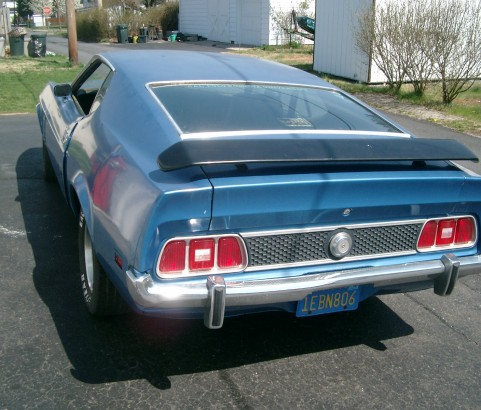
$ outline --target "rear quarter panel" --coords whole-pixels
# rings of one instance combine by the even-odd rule
[[[126,269],[133,267],[140,271],[152,270],[159,251],[159,238],[168,237],[174,232],[190,232],[194,229],[207,230],[210,220],[212,187],[198,168],[169,173],[161,172],[157,164],[158,153],[174,138],[166,129],[160,109],[153,104],[152,98],[148,92],[137,94],[127,81],[116,74],[102,103],[96,111],[81,120],[73,133],[67,156],[67,177],[73,202],[75,196],[86,217],[86,222],[99,258],[114,282],[123,283]],[[122,261],[122,267],[115,262],[117,255]],[[193,228],[190,220],[196,220]]]

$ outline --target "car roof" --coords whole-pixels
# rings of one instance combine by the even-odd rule
[[[415,161],[420,160],[469,159],[476,158],[473,153],[453,141],[427,141],[410,138],[408,134],[365,135],[357,136],[348,135],[341,139],[338,135],[322,133],[322,138],[299,138],[299,131],[267,138],[262,133],[250,135],[250,151],[239,149],[237,137],[228,135],[224,138],[212,138],[207,145],[204,139],[184,139],[168,115],[158,115],[161,111],[153,95],[148,92],[133,94],[133,90],[146,89],[145,85],[150,83],[196,81],[248,82],[260,82],[280,84],[295,84],[338,89],[316,76],[286,65],[255,58],[225,53],[182,51],[133,50],[102,53],[94,57],[94,61],[100,59],[107,62],[116,72],[111,84],[112,93],[107,93],[102,109],[96,111],[103,115],[102,122],[109,125],[119,135],[140,135],[140,137],[123,139],[133,153],[141,145],[149,155],[157,156],[157,162],[163,170],[175,170],[187,167],[209,164],[245,164],[255,156],[255,162],[290,162],[382,160],[397,161],[404,160]],[[127,95],[129,99],[119,103],[119,98]],[[323,151],[318,145],[328,147]],[[372,153],[372,147],[376,147],[376,152]],[[142,127],[139,134],[139,123]]]
[[[174,81],[247,81],[282,83],[288,83],[322,87],[337,88],[318,77],[303,71],[286,65],[268,61],[257,58],[226,53],[167,50],[129,50],[103,53],[99,55],[109,63],[120,74],[133,83],[137,82],[143,85],[153,82]]]

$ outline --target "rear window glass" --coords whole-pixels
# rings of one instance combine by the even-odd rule
[[[339,92],[325,89],[294,86],[255,84],[181,84],[177,85],[151,85],[152,91],[180,129],[183,134],[205,132],[275,130],[290,130],[294,132],[304,130],[342,130],[384,132],[400,132],[378,116]]]

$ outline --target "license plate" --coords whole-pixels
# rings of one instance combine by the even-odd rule
[[[360,292],[358,286],[352,286],[343,288],[318,291],[308,295],[302,300],[298,302],[296,316],[299,317],[310,316],[336,312],[353,310],[357,309],[359,301],[359,296]]]

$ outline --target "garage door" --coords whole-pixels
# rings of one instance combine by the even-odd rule
[[[210,40],[224,42],[230,42],[229,23],[229,0],[208,0],[208,8],[209,30],[208,39]]]
[[[255,45],[261,45],[262,14],[262,0],[237,0],[237,18],[238,22],[237,26],[239,31],[238,41],[242,44]]]

